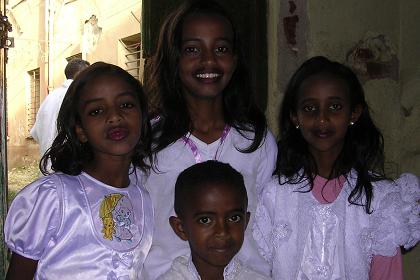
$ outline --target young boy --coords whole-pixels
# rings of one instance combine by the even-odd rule
[[[219,279],[264,280],[268,278],[244,266],[234,257],[241,248],[244,238],[244,233],[248,223],[250,214],[247,210],[248,200],[242,175],[228,164],[215,161],[208,161],[191,166],[186,169],[178,176],[175,187],[175,200],[174,205],[176,216],[171,216],[169,221],[175,233],[183,240],[188,241],[190,248],[191,256],[180,256],[174,260],[170,269],[157,279],[161,280],[172,280],[183,279],[200,280]]]

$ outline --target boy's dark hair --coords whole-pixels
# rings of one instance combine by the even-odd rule
[[[348,197],[350,203],[364,206],[367,213],[371,213],[370,208],[372,197],[372,182],[385,179],[384,164],[384,147],[382,134],[372,121],[365,98],[364,90],[357,77],[350,68],[339,63],[331,61],[324,57],[318,56],[310,59],[303,63],[299,69],[295,72],[288,84],[282,103],[279,120],[280,128],[280,140],[278,144],[278,151],[277,166],[274,173],[278,175],[283,175],[287,178],[286,182],[280,182],[280,184],[289,183],[298,183],[309,178],[311,191],[314,177],[319,172],[314,159],[308,149],[307,144],[300,131],[295,126],[291,119],[292,114],[296,115],[297,99],[302,84],[309,78],[315,75],[325,75],[342,81],[347,88],[352,110],[361,105],[362,112],[356,123],[348,128],[343,148],[334,164],[329,179],[348,173],[353,167],[357,172],[358,177],[356,185]]]
[[[244,199],[247,206],[248,202],[248,199],[243,177],[240,173],[228,164],[212,160],[196,164],[186,169],[180,173],[176,181],[175,190],[174,208],[178,218],[183,216],[185,206],[191,198],[190,196],[198,191],[202,194],[205,193],[205,187],[216,184],[225,184],[230,188],[234,188]]]
[[[81,143],[77,137],[75,128],[77,124],[80,124],[80,119],[78,107],[80,98],[90,83],[95,82],[99,77],[108,76],[116,76],[122,79],[130,85],[136,93],[139,101],[141,113],[141,134],[139,142],[136,146],[132,160],[133,165],[147,171],[149,166],[145,161],[147,158],[151,163],[151,129],[147,111],[148,113],[147,101],[140,82],[127,72],[118,66],[102,62],[96,62],[78,74],[67,91],[60,109],[57,121],[57,128],[58,134],[54,140],[51,147],[42,158],[40,164],[41,171],[44,175],[48,175],[47,164],[48,158],[51,160],[52,170],[62,172],[71,175],[79,175],[86,164],[93,160],[93,152],[89,143]]]
[[[86,68],[90,65],[90,63],[84,60],[75,58],[77,59],[71,59],[68,63],[65,68],[65,75],[67,79],[74,79],[77,74]]]
[[[248,73],[240,46],[239,34],[235,27],[231,18],[222,6],[215,1],[209,0],[194,0],[184,2],[181,6],[170,14],[164,22],[160,32],[157,49],[148,66],[148,73],[145,84],[146,92],[150,96],[152,116],[160,116],[153,128],[154,141],[153,152],[158,152],[177,140],[184,135],[193,127],[185,99],[182,92],[182,86],[179,76],[179,70],[178,66],[183,24],[187,16],[199,14],[220,16],[226,19],[230,24],[234,33],[233,46],[233,51],[237,58],[237,66],[228,85],[223,92],[223,110],[225,122],[236,129],[244,136],[244,132],[255,132],[252,144],[241,152],[253,152],[259,147],[265,136],[267,131],[266,118],[255,103],[252,89],[249,83]]]

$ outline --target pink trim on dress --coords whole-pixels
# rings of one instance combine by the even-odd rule
[[[369,277],[370,280],[403,280],[403,271],[401,251],[398,247],[396,256],[389,257],[377,255],[373,256]],[[324,178],[320,176],[316,176],[314,180],[314,185],[312,190],[312,194],[320,204],[326,204],[334,202],[340,193],[346,180],[347,179],[343,176],[330,180]]]

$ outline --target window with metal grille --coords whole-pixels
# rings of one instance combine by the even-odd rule
[[[124,65],[123,68],[133,76],[140,81],[142,71],[141,66],[142,62],[141,61],[141,50],[140,33],[133,35],[119,40],[123,47],[123,60]]]
[[[35,122],[37,112],[40,106],[40,69],[38,68],[27,72],[29,73],[28,74],[29,78],[29,99],[27,103],[27,134],[30,138],[30,130],[33,126]]]

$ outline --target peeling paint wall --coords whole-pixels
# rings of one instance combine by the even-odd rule
[[[400,2],[400,62],[401,66],[400,73],[400,103],[402,114],[402,123],[400,133],[400,138],[396,148],[400,154],[400,168],[401,172],[412,172],[420,176],[420,38],[419,34],[420,18],[420,1],[416,0],[405,0]],[[420,271],[419,267],[420,261],[420,246],[418,246],[412,251],[404,256],[404,269],[406,279],[420,279]]]
[[[416,0],[406,0],[400,2],[400,20],[401,24],[400,58],[401,63],[400,80],[400,95],[402,115],[402,123],[400,148],[401,158],[401,170],[413,172],[420,176],[420,35],[419,31],[420,13],[420,2]],[[419,256],[417,264],[420,264],[420,253]]]
[[[363,83],[367,100],[372,111],[373,118],[385,136],[386,168],[388,173],[393,176],[405,172],[412,172],[420,177],[420,38],[419,34],[420,12],[420,1],[414,0],[397,1],[389,0],[371,0],[367,1],[353,0],[344,1],[326,0],[295,1],[285,0],[268,0],[268,30],[269,92],[268,107],[266,112],[270,126],[276,135],[278,131],[277,124],[278,110],[287,82],[292,74],[301,63],[308,58],[317,55],[322,55],[346,64],[354,68]],[[405,279],[420,279],[420,271],[418,267],[420,260],[420,249],[416,248],[404,256]],[[295,22],[297,26],[284,26],[286,18],[297,14],[299,20]],[[284,33],[289,29],[293,29],[296,36],[296,43],[290,42],[290,35]],[[290,1],[297,5],[294,13],[290,13]]]
[[[283,96],[283,92],[289,79],[297,67],[306,59],[307,49],[307,40],[306,38],[308,22],[306,8],[306,0],[299,0],[289,1],[283,0],[279,1],[275,0],[268,0],[268,25],[267,29],[268,45],[268,76],[268,104],[266,112],[269,125],[276,136],[278,133],[277,119],[278,115],[278,109]]]

